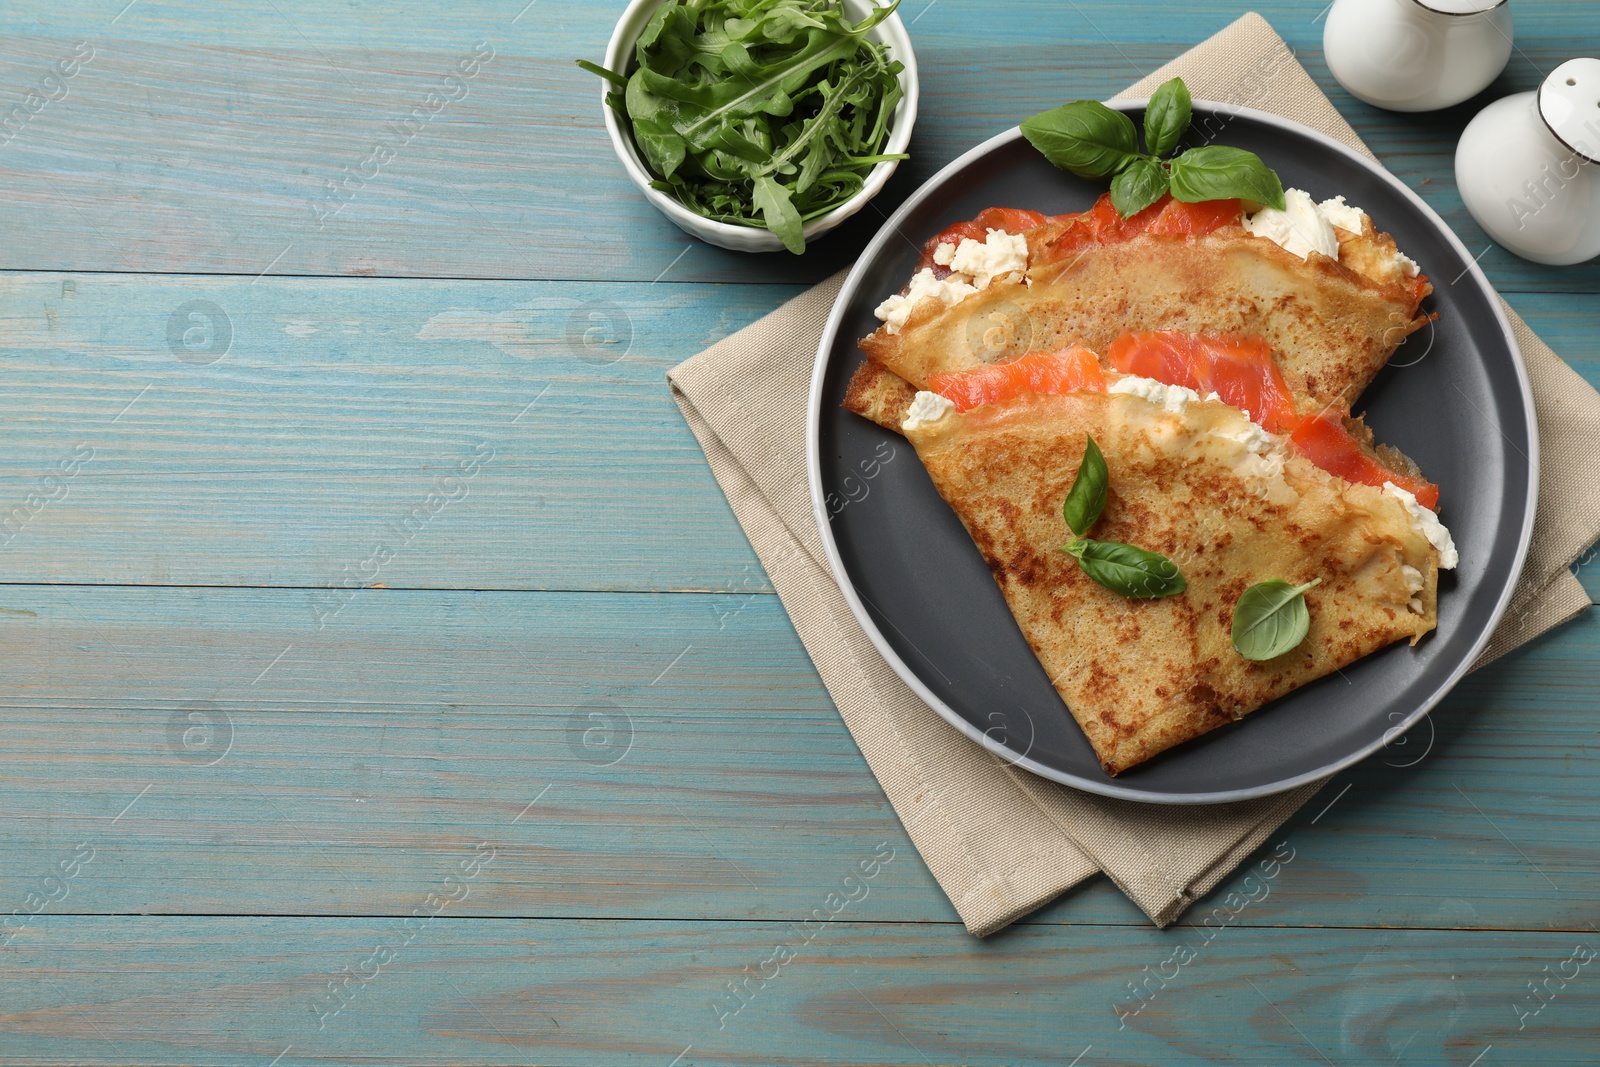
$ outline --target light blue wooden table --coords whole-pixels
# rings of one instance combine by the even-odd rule
[[[1236,875],[1176,928],[1159,932],[1102,878],[984,943],[965,935],[852,744],[670,399],[664,370],[846,263],[866,240],[873,213],[800,258],[739,256],[688,241],[635,194],[600,130],[595,84],[569,61],[599,55],[621,2],[10,0],[0,9],[0,111],[25,106],[0,145],[0,621],[5,729],[0,764],[0,1036],[0,1062],[12,1064],[1163,1064],[1597,1064],[1600,963],[1575,961],[1600,947],[1600,626],[1591,615],[1471,678],[1406,744],[1343,775],[1262,851],[1294,854],[1269,891],[1216,931],[1198,925],[1241,886]],[[924,81],[914,154],[882,198],[887,207],[962,149],[1057,101],[1112,93],[1240,14],[1230,0],[906,1]],[[1600,265],[1541,269],[1490,247],[1457,198],[1450,154],[1474,106],[1411,118],[1370,110],[1336,88],[1320,58],[1320,0],[1270,0],[1260,6],[1371,146],[1456,227],[1510,301],[1590,381],[1600,381]],[[1489,97],[1530,87],[1560,59],[1600,52],[1600,15],[1585,0],[1514,0],[1519,49]],[[797,924],[873,852],[892,856],[869,890],[733,1016],[726,987],[798,937]],[[405,121],[464,60],[473,73],[427,121]],[[1138,1014],[1119,1021],[1132,981],[1168,975]]]

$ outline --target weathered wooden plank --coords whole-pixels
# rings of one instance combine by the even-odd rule
[[[475,587],[719,589],[757,565],[666,388],[665,369],[780,304],[792,288],[684,286],[417,282],[400,286],[366,281],[9,274],[0,276],[0,407],[8,430],[0,467],[0,557],[5,581],[319,586],[350,581]],[[379,543],[396,553],[387,564],[371,556]]]
[[[977,945],[953,926],[855,922],[691,923],[458,919],[448,907],[430,920],[195,918],[49,916],[10,947],[0,978],[0,1062],[14,1064],[158,1064],[531,1063],[566,1065],[957,1063],[979,1065],[1134,1063],[1187,1067],[1209,1064],[1591,1064],[1599,990],[1595,933],[1474,933],[1218,928],[1209,932],[1032,927]],[[870,851],[813,872],[814,907],[823,913],[857,863],[874,861]],[[436,878],[411,886],[417,904],[447,891]]]
[[[313,592],[10,586],[0,603],[7,653],[0,671],[7,742],[0,754],[0,805],[9,849],[0,876],[0,913],[20,903],[76,843],[88,841],[100,856],[72,885],[71,909],[88,912],[391,914],[455,852],[488,840],[501,854],[459,913],[495,915],[782,919],[808,907],[816,872],[885,840],[910,848],[772,595],[649,595],[364,591],[319,630]],[[1414,737],[1344,777],[1283,831],[1302,859],[1248,922],[1544,928],[1581,926],[1600,896],[1600,833],[1590,811],[1598,778],[1591,694],[1600,686],[1600,622],[1592,616],[1468,681]],[[860,919],[948,921],[953,913],[918,862],[909,859],[883,878]],[[1075,894],[1034,921],[1144,924],[1144,918],[1105,885]],[[1196,911],[1196,922],[1249,875],[1245,870]]]
[[[593,87],[566,60],[597,51],[615,10],[560,0],[435,7],[279,4],[234,10],[186,0],[48,7],[29,1],[0,10],[0,96],[8,108],[81,39],[97,50],[68,89],[0,148],[0,267],[237,273],[241,279],[41,276],[0,282],[0,393],[7,405],[0,515],[41,489],[50,499],[4,538],[0,710],[9,729],[0,764],[0,906],[39,914],[10,920],[0,1062],[1068,1063],[1424,1063],[1589,1062],[1596,1006],[1591,965],[1562,987],[1577,942],[1597,948],[1592,705],[1600,635],[1592,617],[1468,681],[1421,732],[1339,780],[1176,930],[1157,934],[1103,878],[981,946],[961,933],[840,725],[664,392],[663,369],[844,262],[872,229],[870,217],[801,261],[720,253],[682,239],[626,185],[593,121]],[[1238,13],[1218,0],[1172,9],[1098,1],[985,5],[910,0],[928,91],[914,161],[883,199],[885,208],[949,156],[1040,105],[1114,90]],[[1386,160],[1474,240],[1448,177],[1453,138],[1474,107],[1422,119],[1380,114],[1333,95]],[[1536,269],[1492,249],[1483,260],[1525,316],[1592,381],[1598,380],[1588,305],[1517,290],[1597,291],[1597,269]],[[319,230],[317,198],[483,40],[495,57]],[[1521,55],[1496,91],[1530,85],[1539,64],[1598,49],[1593,25],[1544,2],[1518,7]],[[717,596],[318,590],[364,564],[378,536],[405,538],[404,552],[369,579],[391,586],[721,590]],[[278,281],[280,272],[654,280],[663,285]],[[814,939],[801,925],[883,841],[896,855]],[[450,467],[478,455],[494,448],[459,498],[404,527]],[[725,983],[759,971],[778,943],[800,952],[737,1016]],[[1316,46],[1317,18],[1303,4],[1270,0],[1263,9],[1297,47]],[[172,313],[206,299],[228,315],[233,347],[209,363],[216,323]],[[283,590],[46,588],[38,582],[301,586]],[[782,283],[735,289],[666,285],[684,279]],[[401,916],[439,909],[413,939]]]
[[[304,3],[279,4],[281,15],[268,10],[240,12],[237,18],[223,19],[206,0],[141,0],[124,14],[125,0],[57,8],[31,0],[8,5],[9,27],[81,36],[97,32],[120,38],[192,44],[204,31],[206,40],[241,48],[268,49],[307,38],[319,47],[369,52],[406,50],[424,42],[470,38],[498,31],[528,46],[555,47],[588,40],[598,33],[602,43],[625,4],[620,0],[591,5],[572,0],[542,0],[531,10],[524,0],[486,0],[449,13],[426,5],[397,5],[376,10],[364,4],[328,10]],[[1231,0],[1194,0],[1181,8],[1165,9],[1150,3],[1127,4],[1114,0],[1014,0],[1002,10],[985,10],[962,0],[904,0],[900,9],[920,45],[925,38],[949,46],[957,35],[980,31],[1004,50],[1047,34],[1056,39],[1078,36],[1100,40],[1106,66],[1122,61],[1111,45],[1122,42],[1167,43],[1186,46],[1239,18],[1242,8]],[[1566,0],[1529,0],[1514,11],[1519,47],[1535,39],[1578,38],[1590,28],[1576,23]],[[1252,4],[1295,49],[1321,48],[1324,10],[1296,0],[1262,0]]]
[[[1,268],[462,277],[816,281],[851,259],[880,222],[872,209],[802,259],[727,253],[687,239],[646,204],[617,165],[599,122],[597,85],[569,61],[601,53],[617,8],[548,0],[513,25],[519,3],[484,5],[445,21],[433,12],[344,6],[232,9],[144,0],[113,21],[115,12],[21,4],[0,13],[0,83],[17,103],[82,42],[94,53],[0,150],[0,172],[9,193],[0,208]],[[983,138],[1060,100],[1113,93],[1235,17],[1238,10],[1214,3],[1188,13],[1045,2],[993,5],[982,15],[984,47],[975,50],[970,10],[949,1],[911,13],[925,94],[912,158],[876,206],[885,212],[938,167]],[[1423,118],[1381,112],[1351,100],[1320,68],[1320,25],[1302,5],[1284,0],[1269,12],[1340,106],[1391,167],[1436,204],[1474,247],[1487,244],[1454,192],[1452,148],[1474,105]],[[1523,20],[1516,57],[1490,96],[1530,86],[1565,57],[1600,51],[1600,28],[1550,8]],[[1502,288],[1600,292],[1600,266],[1542,269],[1493,248],[1483,261]],[[453,84],[443,81],[463,62],[474,74]]]
[[[665,369],[764,313],[795,292],[793,287],[234,278],[11,273],[0,278],[0,417],[8,428],[0,465],[0,577],[11,582],[320,586],[358,579],[400,587],[682,589],[768,587],[665,386]],[[1600,354],[1592,344],[1593,309],[1560,295],[1513,294],[1513,303],[1590,381],[1600,381]],[[446,487],[456,498],[434,509],[428,499],[452,470],[481,460],[475,475]],[[405,543],[389,564],[365,566],[379,541]]]

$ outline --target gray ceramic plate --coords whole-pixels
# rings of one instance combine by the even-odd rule
[[[1501,305],[1468,250],[1422,200],[1378,165],[1319,133],[1265,112],[1196,102],[1196,128],[1209,118],[1225,143],[1257,152],[1292,187],[1307,188],[1318,200],[1341,193],[1372,215],[1432,279],[1437,291],[1426,304],[1440,319],[1408,340],[1358,404],[1380,440],[1406,451],[1441,488],[1444,518],[1460,548],[1461,567],[1441,577],[1438,630],[1415,647],[1395,645],[1115,778],[1107,777],[1016,625],[983,560],[903,439],[839,408],[849,379],[863,357],[854,343],[879,325],[871,310],[909,278],[924,239],[990,205],[1025,207],[1056,214],[1086,209],[1105,188],[1052,168],[1014,129],[970,150],[936,175],[901,207],[870,243],[846,281],[823,335],[813,380],[808,430],[810,490],[830,562],[855,615],[889,664],[939,714],[985,747],[1035,773],[1091,792],[1152,803],[1210,803],[1269,795],[1326,776],[1375,752],[1426,714],[1474,663],[1505,610],[1527,552],[1537,492],[1537,436],[1528,379]],[[1117,103],[1138,120],[1143,103]]]

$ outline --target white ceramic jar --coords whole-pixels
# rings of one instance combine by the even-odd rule
[[[1516,94],[1489,105],[1467,126],[1458,145],[1455,164],[1457,182],[1465,205],[1485,231],[1508,250],[1536,262],[1563,266],[1600,256],[1600,59],[1582,58],[1568,61],[1551,73],[1536,92]]]
[[[1512,48],[1512,19],[1508,0],[1335,0],[1328,14],[1324,34],[1324,51],[1331,73],[1349,91],[1364,102],[1389,110],[1413,112],[1441,109],[1465,101],[1487,87],[1507,64]]]

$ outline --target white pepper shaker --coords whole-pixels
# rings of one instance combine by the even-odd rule
[[[1490,236],[1513,253],[1536,262],[1557,265],[1575,264],[1600,255],[1600,58],[1578,58],[1562,64],[1548,76],[1537,91],[1511,95],[1488,106],[1467,126],[1458,145],[1455,166],[1458,186],[1467,209]]]
[[[1513,29],[1509,0],[1335,0],[1328,14],[1324,32],[1324,51],[1331,72],[1341,85],[1362,101],[1389,110],[1413,112],[1441,109],[1465,101],[1487,87],[1503,70],[1511,54]]]

